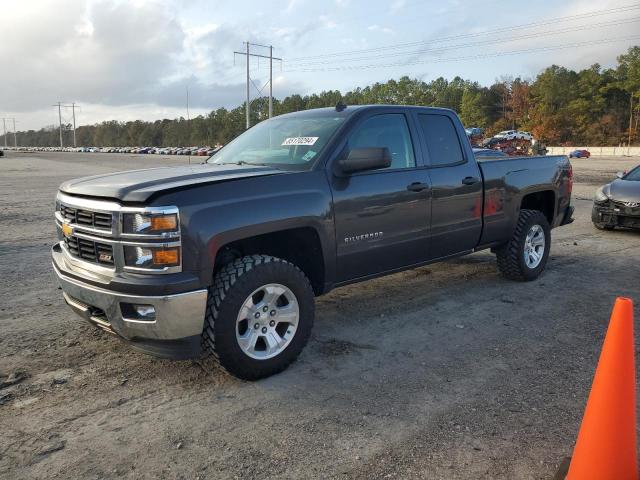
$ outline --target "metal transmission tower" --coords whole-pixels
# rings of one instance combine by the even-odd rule
[[[269,118],[271,118],[273,114],[273,59],[282,62],[282,58],[273,57],[273,46],[252,43],[248,42],[244,42],[246,48],[246,52],[242,52],[234,51],[234,60],[236,55],[242,55],[246,56],[246,129],[250,128],[250,84],[253,83],[250,77],[250,72],[249,68],[250,64],[250,58],[253,57],[269,59],[269,79],[268,83],[269,87]],[[252,53],[250,51],[250,46],[260,47],[269,49],[269,56]],[[254,83],[254,87],[261,93],[262,89],[258,89]]]
[[[56,102],[58,103],[51,106],[56,106],[58,107],[59,121],[59,134],[60,146],[62,149],[63,145],[63,140],[62,127],[61,108],[61,102]]]
[[[71,105],[71,106],[73,114],[73,140],[74,148],[78,147],[77,146],[76,137],[76,126],[75,107],[76,105],[73,101]],[[64,106],[67,107],[68,107],[68,105]]]
[[[63,131],[61,113],[61,107],[68,108],[72,108],[73,122],[73,144],[74,148],[77,147],[76,136],[76,124],[75,107],[77,106],[75,102],[73,102],[69,105],[63,105],[62,102],[58,102],[52,106],[58,106],[59,121],[60,143],[60,147],[63,148]]]
[[[6,121],[8,120],[12,120],[13,124],[14,148],[15,147],[17,147],[16,125],[16,119],[13,117],[2,117],[4,133],[4,144],[5,150],[7,147],[7,140]]]

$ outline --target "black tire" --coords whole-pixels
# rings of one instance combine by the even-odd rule
[[[202,340],[204,350],[212,355],[223,368],[236,377],[247,380],[257,380],[283,371],[296,359],[308,341],[313,326],[315,303],[314,294],[308,279],[301,270],[294,265],[282,259],[264,255],[252,255],[237,259],[224,266],[214,279],[214,283],[209,289]],[[270,283],[277,283],[285,286],[291,290],[295,296],[299,307],[299,316],[297,328],[291,341],[281,353],[269,359],[255,359],[246,354],[239,345],[236,335],[238,312],[249,295],[257,289]]]
[[[498,267],[503,276],[509,279],[521,281],[530,281],[535,279],[541,274],[545,267],[549,255],[551,239],[549,224],[544,214],[540,211],[524,209],[520,211],[518,220],[513,234],[509,242],[496,250],[497,261]],[[530,268],[527,264],[525,258],[525,242],[528,233],[534,225],[539,225],[542,229],[544,233],[545,243],[543,255],[539,264],[534,268]]]

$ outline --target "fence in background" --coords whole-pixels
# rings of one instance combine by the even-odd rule
[[[613,156],[617,155],[619,156],[623,155],[628,156],[640,156],[640,146],[622,147],[591,146],[583,146],[565,147],[551,146],[553,147],[547,147],[549,155],[567,155],[571,152],[577,149],[586,149],[594,156]]]

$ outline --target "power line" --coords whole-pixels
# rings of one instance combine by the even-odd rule
[[[311,56],[297,57],[293,57],[285,60],[286,63],[314,59],[347,56],[351,55],[392,50],[417,46],[425,44],[442,43],[450,40],[454,40],[464,38],[474,38],[479,36],[492,35],[511,31],[531,28],[539,26],[552,24],[610,14],[624,12],[631,10],[640,9],[640,3],[638,3],[607,9],[597,10],[580,14],[558,17],[529,23],[510,26],[494,29],[490,31],[486,31],[441,37],[436,39],[424,40],[355,50],[342,52],[336,52]]]
[[[273,57],[273,46],[252,43],[248,42],[245,42],[246,52],[242,52],[234,51],[234,60],[236,55],[242,55],[246,56],[246,128],[250,129],[250,85],[253,81],[250,76],[250,57],[269,59],[269,112],[268,114],[271,119],[273,112],[273,59],[282,62],[282,58]],[[269,48],[269,56],[252,53],[250,51],[250,46],[255,46],[265,48]],[[254,82],[254,87],[260,92],[258,88]]]
[[[287,72],[307,72],[330,71],[355,70],[404,66],[408,66],[424,64],[462,61],[504,56],[530,53],[551,51],[569,48],[574,48],[587,45],[593,46],[595,43],[599,44],[614,43],[619,41],[639,39],[640,35],[632,35],[624,37],[597,39],[592,39],[588,41],[555,46],[533,48],[473,55],[467,56],[441,58],[430,60],[423,60],[382,64],[376,64],[322,68],[317,68],[285,70]]]
[[[323,65],[334,64],[337,62],[354,62],[401,56],[408,56],[439,52],[474,46],[483,46],[506,42],[516,41],[544,36],[570,34],[576,31],[598,28],[603,28],[622,25],[640,21],[640,16],[624,20],[606,22],[601,24],[591,24],[578,26],[574,27],[570,30],[564,29],[543,31],[534,33],[503,38],[443,46],[444,47],[422,49],[405,52],[398,52],[343,59],[326,60],[309,62],[303,62],[294,65],[294,68],[298,68],[316,65]]]

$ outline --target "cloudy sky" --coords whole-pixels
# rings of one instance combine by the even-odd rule
[[[406,75],[427,80],[458,75],[487,85],[502,75],[533,77],[551,62],[579,69],[596,62],[608,67],[615,64],[615,56],[640,41],[640,5],[629,0],[596,2],[584,0],[526,2],[489,0],[478,2],[455,0],[287,0],[237,1],[199,0],[0,0],[2,39],[0,43],[0,117],[16,117],[18,130],[41,127],[57,123],[56,101],[76,102],[78,125],[108,120],[173,118],[186,115],[186,91],[188,87],[192,116],[222,106],[235,107],[245,100],[245,57],[234,58],[233,50],[242,50],[244,41],[274,46],[274,55],[284,59],[282,67],[275,61],[274,95],[281,98],[291,93],[311,93],[329,89],[348,89]],[[252,96],[256,96],[268,78],[268,62],[251,62]],[[254,53],[269,54],[265,48],[252,47]],[[70,121],[71,112],[65,108],[62,121]]]

